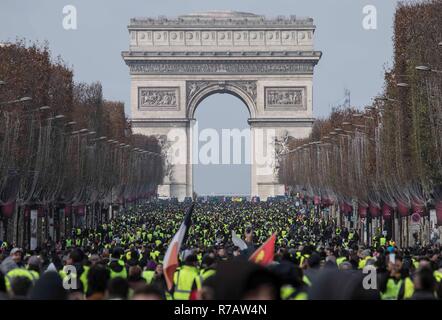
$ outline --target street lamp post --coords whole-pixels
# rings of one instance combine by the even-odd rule
[[[419,71],[427,72],[442,73],[442,70],[438,70],[426,65],[419,65],[421,66],[416,66],[415,69]]]
[[[18,103],[24,103],[32,100],[32,98],[27,96],[14,100],[12,100],[4,102],[0,102],[0,106],[13,104]]]

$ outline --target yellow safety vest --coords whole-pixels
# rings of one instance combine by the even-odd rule
[[[6,288],[8,292],[11,290],[11,283],[14,278],[19,277],[23,277],[27,278],[33,282],[34,283],[37,279],[33,273],[28,270],[24,268],[16,268],[11,270],[6,274],[5,278],[5,282]]]
[[[371,256],[368,256],[363,259],[360,259],[358,264],[358,268],[361,269],[363,269],[366,265],[366,264],[369,259],[373,259],[372,258]]]
[[[379,240],[380,244],[380,246],[385,246],[387,239],[385,237],[381,237]]]
[[[397,283],[394,279],[389,278],[387,282],[387,284],[386,289],[384,293],[381,292],[381,296],[382,300],[397,300],[399,295],[400,291],[403,281],[401,278]]]
[[[434,276],[437,282],[440,283],[442,280],[442,272],[437,270],[435,271],[434,272]]]
[[[309,258],[311,256],[308,254],[304,254],[306,255],[302,255],[300,258],[300,262],[299,266],[302,267],[304,260]]]
[[[155,271],[151,270],[147,270],[142,272],[142,276],[146,281],[147,284],[151,284],[152,281],[155,274]]]
[[[303,275],[303,279],[302,279],[304,283],[308,286],[311,286],[311,282],[309,278],[305,275]]]
[[[199,276],[199,287],[201,287],[202,283],[207,279],[212,276],[216,274],[216,270],[212,269],[202,269]]]
[[[307,300],[308,298],[308,296],[306,292],[300,291],[298,292],[296,289],[289,285],[286,285],[281,287],[280,295],[282,300]]]
[[[415,269],[418,269],[419,267],[419,261],[415,260],[417,259],[412,258],[412,262]]]
[[[347,260],[346,257],[339,257],[336,259],[336,263],[338,266]]]
[[[154,259],[156,262],[158,258],[160,254],[161,253],[157,250],[156,249],[153,253],[154,257]]]
[[[87,293],[88,287],[88,273],[90,268],[87,266],[83,266],[84,271],[83,272],[80,277],[80,281],[82,282],[83,288],[83,292],[86,293]]]
[[[404,288],[404,299],[411,299],[414,293],[414,284],[410,277],[406,277],[405,279]]]
[[[63,279],[67,276],[67,273],[63,270],[59,270],[61,271],[58,271],[59,276]]]
[[[199,277],[197,268],[190,266],[183,265],[179,270],[175,272],[174,277],[174,286],[175,284],[173,295],[174,300],[189,300],[191,292],[195,282],[196,282],[198,286],[198,277]]]
[[[32,275],[36,281],[37,280],[38,280],[40,275],[39,274],[37,271],[33,270],[28,270]]]
[[[173,299],[172,295],[168,292],[167,291],[165,292],[166,300],[173,300]]]
[[[111,279],[115,278],[120,277],[124,279],[128,278],[127,277],[127,271],[125,265],[125,264],[122,260],[118,260],[118,264],[122,267],[122,270],[118,272],[113,270],[110,267],[110,275]],[[109,264],[110,266],[110,263]]]

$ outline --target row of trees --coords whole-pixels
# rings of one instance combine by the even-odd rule
[[[395,17],[394,28],[394,65],[385,75],[385,86],[382,95],[375,98],[372,104],[363,110],[352,108],[342,108],[334,109],[328,118],[316,121],[311,134],[307,139],[291,141],[291,151],[281,159],[280,180],[295,189],[325,203],[339,203],[343,212],[349,213],[353,210],[352,206],[357,200],[359,213],[363,218],[369,213],[373,218],[381,214],[388,219],[395,209],[404,217],[415,211],[423,215],[429,206],[435,206],[438,212],[439,223],[442,224],[442,75],[442,23],[442,2],[433,0],[415,3],[399,4]]]
[[[133,134],[124,113],[124,103],[104,100],[100,83],[87,84],[83,83],[74,83],[72,70],[60,59],[52,60],[47,45],[38,45],[26,46],[24,41],[0,46],[0,205],[2,209],[3,217],[11,216],[14,212],[37,206],[47,208],[65,206],[96,206],[105,207],[112,203],[130,201],[153,194],[163,177],[163,164],[160,146],[156,138]]]

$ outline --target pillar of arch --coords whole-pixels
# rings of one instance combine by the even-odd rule
[[[313,72],[322,52],[314,51],[313,40],[315,27],[311,18],[300,19],[293,16],[270,19],[250,13],[217,11],[185,15],[177,18],[150,18],[132,19],[128,27],[130,40],[129,50],[121,53],[130,70],[131,82],[131,120],[134,133],[158,136],[163,143],[166,154],[167,175],[159,190],[160,196],[182,199],[193,196],[192,172],[193,155],[192,140],[192,126],[196,108],[206,97],[216,93],[226,93],[234,95],[243,101],[250,113],[252,166],[251,181],[252,189],[250,193],[264,200],[268,197],[284,194],[284,187],[278,181],[278,167],[277,154],[285,149],[289,138],[304,138],[310,133],[313,122]]]

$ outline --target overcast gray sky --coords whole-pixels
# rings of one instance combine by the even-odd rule
[[[130,104],[128,69],[121,58],[120,52],[128,49],[128,33],[126,27],[131,17],[167,15],[174,16],[194,12],[213,10],[233,10],[251,12],[268,16],[287,15],[308,16],[313,18],[317,27],[315,35],[315,49],[323,52],[323,56],[315,70],[314,87],[314,116],[326,116],[330,111],[330,105],[334,105],[343,98],[345,87],[351,91],[351,104],[357,106],[367,105],[382,90],[384,66],[391,66],[392,56],[392,43],[394,11],[398,1],[394,0],[201,0],[128,0],[122,1],[102,0],[0,0],[0,41],[10,41],[19,38],[42,41],[47,40],[54,55],[60,55],[68,64],[73,66],[76,81],[101,81],[106,99],[124,101],[128,113]],[[203,194],[231,192],[231,177],[236,177],[237,182],[247,181],[235,192],[248,193],[249,185],[249,166],[235,166],[218,171],[213,168],[196,169],[195,184],[196,190]],[[224,95],[215,95],[203,102],[197,111],[197,116],[201,127],[210,127],[210,119],[216,119],[219,127],[232,128],[232,112],[215,112],[228,103],[233,112],[235,106],[241,106],[243,110],[234,116],[246,127],[247,109],[232,97],[226,99]],[[62,10],[65,5],[73,5],[77,7],[78,21],[78,30],[63,30],[62,23],[63,15]],[[374,5],[377,9],[378,30],[365,30],[362,26],[363,14],[362,10],[365,5]]]

